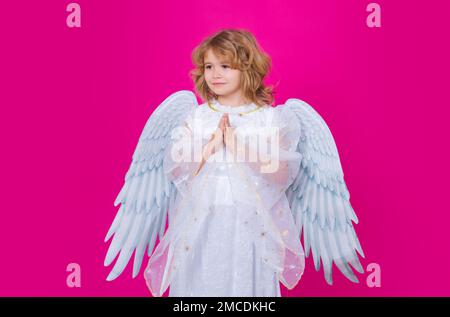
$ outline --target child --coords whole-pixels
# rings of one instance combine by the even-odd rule
[[[104,264],[109,264],[121,248],[121,255],[108,280],[116,278],[121,273],[135,247],[135,274],[139,269],[144,247],[148,244],[150,256],[158,224],[161,237],[165,224],[165,212],[169,211],[169,227],[151,256],[144,273],[148,287],[154,296],[161,296],[170,284],[169,296],[215,296],[219,297],[280,296],[280,281],[289,289],[294,288],[303,274],[305,263],[305,254],[299,238],[303,229],[307,251],[312,247],[317,271],[317,259],[322,258],[326,279],[331,284],[331,265],[333,260],[350,280],[358,282],[346,263],[351,263],[358,271],[363,272],[354,250],[362,251],[349,219],[357,221],[349,202],[345,184],[339,177],[339,160],[336,150],[330,146],[331,133],[317,143],[315,128],[326,126],[306,103],[291,98],[285,106],[273,107],[273,91],[262,82],[270,68],[270,59],[259,47],[252,34],[242,30],[222,30],[203,41],[194,51],[193,60],[196,68],[192,73],[197,91],[206,102],[197,107],[191,92],[181,91],[171,95],[154,113],[147,123],[136,150],[126,183],[116,201],[135,212],[120,210],[107,236],[117,232],[119,237],[113,242]],[[152,151],[161,154],[162,167],[155,162],[148,168],[138,162],[146,162],[145,152],[150,163]],[[332,159],[316,161],[313,151],[318,148]],[[155,132],[158,123],[166,126],[165,131]],[[172,139],[168,140],[160,135],[168,136],[170,131]],[[340,230],[350,225],[350,230]],[[164,152],[158,151],[165,144]]]

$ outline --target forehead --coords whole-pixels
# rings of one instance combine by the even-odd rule
[[[204,63],[208,63],[223,62],[229,62],[229,58],[226,56],[219,56],[214,53],[210,48],[205,54],[204,59]]]

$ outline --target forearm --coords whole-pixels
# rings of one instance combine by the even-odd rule
[[[194,171],[193,175],[196,176],[199,172],[205,163],[211,155],[215,153],[216,149],[215,150],[215,145],[211,141],[206,144],[205,145],[202,150],[202,158],[201,162],[197,165],[197,167]]]

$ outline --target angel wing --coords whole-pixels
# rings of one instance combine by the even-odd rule
[[[169,144],[172,129],[179,125],[191,110],[198,105],[197,100],[192,91],[182,90],[172,94],[163,101],[150,116],[145,125],[140,137],[132,158],[132,162],[126,175],[124,184],[115,201],[114,206],[121,205],[105,238],[105,243],[114,235],[105,259],[104,265],[109,266],[120,251],[119,257],[107,278],[108,282],[113,280],[121,274],[128,263],[133,252],[135,250],[133,270],[133,279],[139,273],[146,246],[148,249],[148,256],[152,254],[157,234],[161,240],[164,233],[168,208],[175,199],[177,192],[174,184],[167,179],[163,172],[163,166],[164,150]]]
[[[364,259],[364,254],[351,222],[359,223],[357,217],[349,201],[350,195],[344,180],[344,176],[337,148],[332,134],[323,118],[307,103],[298,99],[292,98],[287,100],[283,106],[289,108],[296,116],[301,126],[301,136],[296,150],[303,155],[298,174],[286,192],[294,219],[301,235],[303,231],[303,237],[306,255],[308,258],[311,248],[316,271],[320,270],[320,258],[323,264],[325,279],[329,285],[333,285],[332,274],[333,261],[343,274],[352,282],[359,283],[358,279],[350,267],[349,263],[360,273],[364,272],[355,249]]]

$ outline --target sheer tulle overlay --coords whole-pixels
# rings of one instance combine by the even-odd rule
[[[299,238],[299,229],[295,225],[285,192],[297,174],[302,156],[295,151],[300,135],[299,123],[287,109],[266,106],[242,116],[237,113],[255,109],[255,103],[235,108],[214,101],[214,110],[206,104],[201,105],[188,114],[178,136],[166,150],[164,172],[176,186],[178,194],[169,207],[169,227],[153,253],[144,272],[147,285],[153,296],[161,296],[170,285],[169,296],[280,296],[280,282],[290,289],[295,287],[303,274],[305,263],[304,251]],[[201,160],[190,155],[190,160],[181,160],[173,153],[180,153],[180,143],[193,154],[196,146],[202,147],[206,143],[217,126],[224,111],[229,112],[230,125],[234,128],[242,146],[237,153],[252,153],[265,144],[264,158],[271,161],[253,161],[246,157],[236,160],[226,148],[220,150],[210,157],[198,174],[193,173]],[[275,132],[275,137],[260,138],[261,130]],[[249,135],[259,133],[258,143]]]

